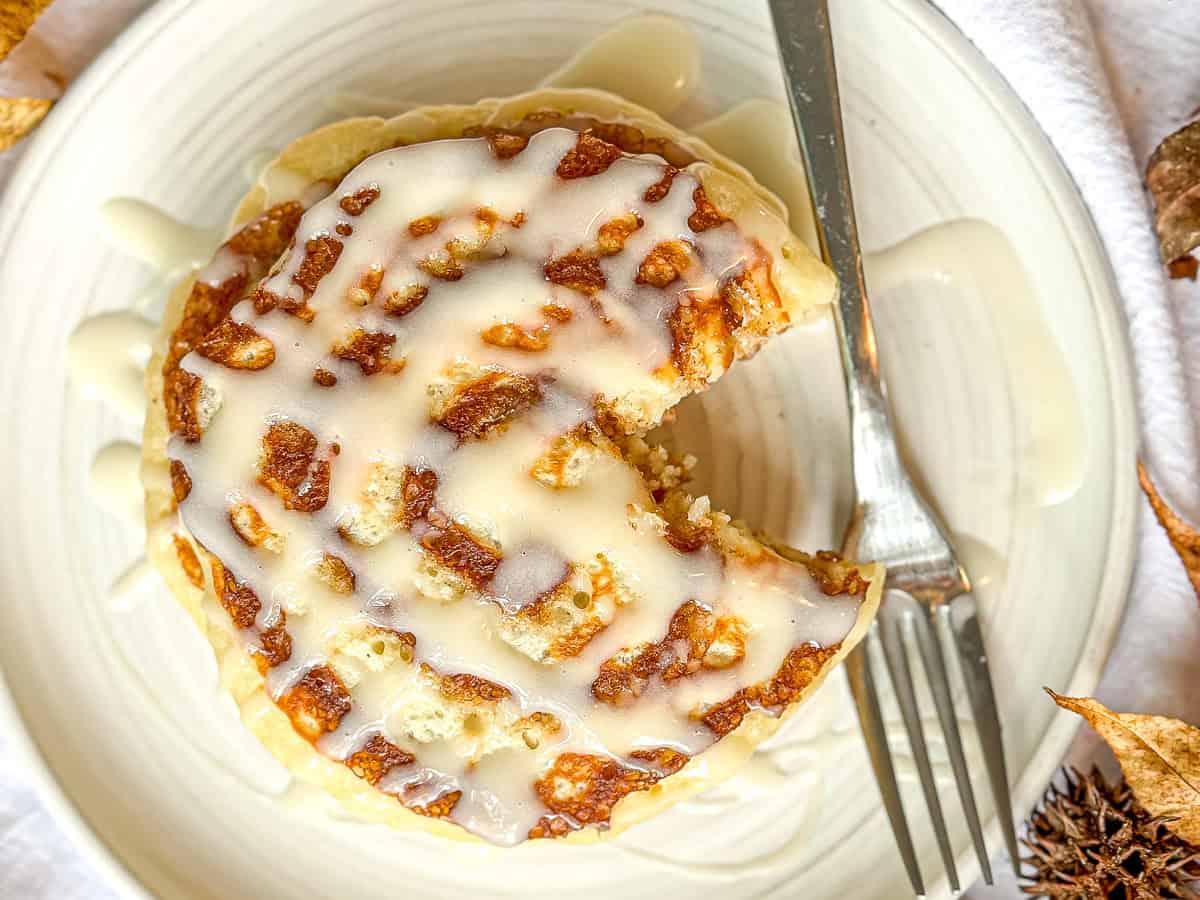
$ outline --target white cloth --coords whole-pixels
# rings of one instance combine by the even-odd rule
[[[1200,469],[1196,425],[1200,402],[1200,286],[1189,282],[1164,283],[1140,179],[1148,155],[1161,137],[1187,122],[1200,103],[1200,0],[937,0],[942,9],[992,61],[1038,119],[1079,185],[1110,255],[1125,304],[1135,358],[1143,428],[1142,454],[1166,498],[1192,521],[1200,521]],[[1137,570],[1126,620],[1097,695],[1114,708],[1171,715],[1200,722],[1200,608],[1176,556],[1144,503]],[[112,897],[57,829],[0,743],[0,899],[68,900]],[[0,92],[50,95],[54,81],[42,74],[47,68],[69,81],[146,0],[57,0],[27,41],[0,67]],[[1067,759],[1078,766],[1099,759],[1112,769],[1096,738],[1084,730]],[[1012,876],[997,865],[1002,881],[994,888],[972,887],[970,900],[1020,897]],[[6,177],[19,151],[0,155],[0,178]]]
[[[1140,453],[1163,494],[1178,511],[1196,523],[1200,509],[1196,425],[1200,407],[1200,288],[1190,281],[1165,284],[1141,179],[1149,155],[1162,137],[1190,121],[1200,102],[1200,3],[1188,0],[938,0],[940,6],[1000,71],[1041,124],[1076,181],[1108,251],[1124,303],[1133,346],[1143,434]],[[1200,607],[1177,557],[1143,501],[1137,567],[1125,622],[1096,695],[1116,709],[1169,715],[1200,723]],[[1098,760],[1110,774],[1115,768],[1094,734],[1083,728],[1066,761],[1081,767]],[[1019,897],[1011,872],[999,866],[1000,879],[995,889],[973,888],[967,896],[975,900]]]

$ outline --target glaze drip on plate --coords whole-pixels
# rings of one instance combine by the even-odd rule
[[[757,711],[778,715],[817,679],[859,619],[868,584],[855,569],[829,557],[784,559],[682,489],[686,465],[641,440],[684,396],[704,388],[803,311],[796,292],[776,289],[776,254],[804,254],[770,213],[702,166],[679,170],[658,156],[622,152],[630,131],[538,126],[385,150],[369,157],[319,202],[278,204],[234,234],[199,275],[163,365],[171,476],[181,520],[180,560],[195,584],[210,586],[265,680],[266,692],[314,747],[417,813],[447,819],[494,842],[511,843],[605,823],[624,796],[652,788]],[[828,299],[829,277],[809,259],[811,295]]]

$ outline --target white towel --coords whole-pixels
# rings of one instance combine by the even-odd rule
[[[1192,522],[1200,522],[1200,487],[1196,424],[1200,417],[1200,285],[1184,281],[1167,284],[1158,255],[1141,178],[1147,158],[1162,137],[1186,123],[1200,102],[1200,2],[1183,0],[938,0],[939,5],[1000,71],[1041,124],[1079,186],[1110,256],[1128,319],[1135,365],[1142,426],[1141,456],[1166,499]],[[1171,715],[1200,723],[1200,608],[1180,563],[1148,508],[1143,502],[1138,560],[1126,621],[1097,693],[1101,700],[1118,709]],[[1111,768],[1097,738],[1084,728],[1067,760],[1082,767],[1099,758]],[[1002,879],[995,889],[972,888],[970,900],[1019,897],[1012,875],[998,866]]]
[[[1162,136],[1185,123],[1200,103],[1200,0],[937,0],[941,8],[988,57],[1036,116],[1079,185],[1110,255],[1125,304],[1135,359],[1143,429],[1142,456],[1167,499],[1193,522],[1200,521],[1200,471],[1196,427],[1200,389],[1200,285],[1164,282],[1140,178],[1147,157]],[[1127,619],[1098,694],[1115,708],[1175,715],[1200,724],[1200,652],[1200,609],[1180,564],[1149,511],[1143,508],[1137,570]],[[0,898],[72,900],[113,896],[88,870],[36,800],[29,785],[0,744]],[[59,0],[36,29],[39,37],[66,66],[68,76],[76,72],[145,0]],[[0,90],[36,85],[37,43],[19,49],[0,70]],[[1067,759],[1085,765],[1098,756],[1098,741],[1084,733]],[[995,889],[972,888],[971,899],[1020,897],[1011,876]],[[5,176],[12,154],[0,155],[0,179]]]

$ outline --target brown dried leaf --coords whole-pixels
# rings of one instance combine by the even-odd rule
[[[51,0],[0,0],[0,60],[4,59],[23,38],[43,10],[50,5]]]
[[[1150,478],[1143,464],[1139,462],[1138,467],[1139,482],[1151,505],[1159,522],[1166,532],[1172,545],[1181,559],[1193,587],[1200,599],[1200,533],[1180,518],[1162,499]]]
[[[1170,261],[1167,266],[1169,277],[1173,279],[1186,279],[1195,281],[1200,270],[1200,260],[1193,256],[1186,256]]]
[[[0,97],[0,150],[6,150],[29,133],[44,117],[52,105],[52,100],[33,98],[12,98]]]
[[[1166,264],[1185,256],[1200,243],[1200,120],[1175,132],[1163,140],[1150,158],[1147,168],[1146,183],[1155,203],[1155,228],[1159,238],[1161,258]]]
[[[1200,845],[1200,730],[1179,720],[1157,716],[1116,713],[1094,699],[1061,696],[1047,689],[1050,695],[1059,706],[1083,717],[1109,745],[1118,759],[1125,777],[1139,804],[1154,816],[1169,817],[1167,827],[1189,843]]]

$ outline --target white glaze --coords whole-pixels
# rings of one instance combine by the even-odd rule
[[[144,413],[145,399],[143,372],[150,353],[150,344],[156,330],[154,323],[132,312],[113,311],[98,314],[83,320],[72,334],[68,346],[68,363],[71,380],[102,399],[132,421],[140,421]]]
[[[857,603],[825,598],[802,568],[790,563],[721,562],[709,549],[681,556],[653,528],[635,527],[628,511],[653,507],[638,475],[622,461],[602,454],[580,486],[554,490],[531,477],[530,471],[554,441],[593,415],[593,398],[647,397],[654,409],[671,404],[671,382],[656,374],[670,359],[669,304],[715,294],[723,280],[740,272],[754,251],[732,224],[696,233],[685,227],[699,182],[688,172],[678,174],[666,198],[650,203],[642,195],[663,176],[661,162],[620,158],[600,175],[561,180],[553,172],[578,139],[574,131],[551,129],[537,134],[513,160],[498,160],[483,139],[438,142],[382,152],[360,164],[330,197],[307,210],[296,237],[296,247],[262,289],[280,298],[302,299],[295,278],[310,242],[351,223],[336,263],[306,302],[316,316],[308,323],[279,309],[260,316],[249,299],[232,309],[231,319],[251,326],[276,347],[275,362],[259,372],[236,371],[193,353],[181,364],[222,399],[198,444],[173,438],[169,452],[186,466],[194,487],[179,509],[193,535],[260,597],[288,596],[292,657],[268,675],[268,689],[278,698],[311,666],[332,657],[328,636],[355,613],[417,636],[417,655],[445,673],[470,672],[509,689],[520,715],[550,711],[564,724],[561,734],[535,751],[489,755],[464,769],[462,740],[432,742],[418,736],[406,719],[423,676],[411,666],[355,677],[353,711],[318,746],[334,758],[346,758],[375,730],[416,755],[429,777],[428,798],[455,785],[464,790],[454,820],[502,844],[520,840],[542,813],[530,790],[538,775],[563,751],[623,754],[664,745],[696,754],[714,738],[689,712],[772,676],[792,648],[810,641],[827,647],[842,640],[856,619]],[[499,605],[469,597],[448,608],[422,593],[419,567],[427,565],[418,530],[396,532],[369,549],[342,543],[332,535],[358,521],[365,475],[379,459],[394,466],[430,464],[438,475],[437,508],[518,557],[523,548],[553,548],[560,560],[581,567],[602,552],[638,596],[576,656],[542,666],[496,640],[498,609],[530,600],[546,586],[519,586],[510,572],[494,590],[507,595]],[[593,700],[590,686],[601,664],[625,648],[662,639],[673,612],[689,598],[742,621],[751,637],[745,660],[729,669],[702,671],[619,710]],[[545,379],[542,402],[499,435],[459,445],[431,442],[429,390],[457,360]],[[315,515],[288,513],[254,478],[253,465],[269,421],[293,420],[339,448],[329,503]],[[594,297],[617,328],[604,325],[587,297],[547,283],[544,262],[592,243],[602,225],[635,210],[643,223],[619,253],[599,260],[608,285]],[[474,234],[474,210],[489,209],[502,223],[524,215],[519,227],[498,226],[485,262],[471,263],[461,286],[435,282],[416,264],[455,237]],[[355,329],[392,334],[404,371],[368,377],[330,355],[330,348]],[[553,325],[548,349],[527,354],[481,342],[480,333],[500,321],[528,324],[548,302],[572,310],[570,322]],[[655,245],[678,236],[690,241],[702,261],[666,292],[635,283],[638,264]],[[382,271],[381,298],[414,283],[429,287],[429,298],[400,320],[347,300],[364,271]],[[256,507],[285,545],[276,556],[252,548],[228,526],[231,495]],[[328,551],[342,558],[357,575],[356,602],[315,591],[306,568]],[[346,216],[339,200],[369,186],[381,193],[360,216]],[[400,240],[405,224],[432,213],[445,217],[435,234]],[[198,278],[215,285],[230,274],[220,255]],[[336,387],[314,385],[316,367],[337,373]],[[277,613],[264,603],[256,626],[268,628]],[[542,562],[524,577],[541,583]],[[389,597],[386,619],[376,602]]]
[[[665,117],[677,111],[695,92],[701,76],[701,57],[699,44],[693,31],[679,20],[660,15],[644,15],[625,19],[586,45],[541,82],[544,87],[603,89],[609,91],[656,112]],[[640,65],[645,60],[653,60],[653,65]]]
[[[105,446],[98,451],[90,470],[90,482],[93,495],[101,505],[124,523],[141,526],[144,500],[139,468],[140,468],[141,446],[129,442],[119,441]]]
[[[1020,449],[1034,474],[1028,499],[1045,506],[1057,505],[1075,494],[1082,480],[1087,457],[1079,399],[1062,350],[1047,329],[1032,288],[1011,243],[1000,230],[983,221],[964,219],[929,228],[890,248],[867,256],[865,261],[869,290],[884,303],[897,286],[925,281],[941,282],[957,294],[981,298],[1001,340],[1012,390],[1025,398],[1029,412]]]
[[[219,238],[214,230],[196,227],[181,222],[153,204],[132,197],[118,197],[106,201],[100,212],[106,236],[130,254],[164,273],[176,273],[208,262]]]
[[[870,264],[874,285],[882,296],[895,284],[907,278],[940,277],[951,279],[978,278],[977,270],[963,271],[963,263],[957,263],[963,239],[971,242],[979,257],[990,262],[984,271],[1001,278],[997,291],[986,294],[991,299],[1005,298],[999,314],[1007,320],[1005,336],[1011,339],[1018,324],[1027,337],[1037,324],[1026,317],[1031,300],[1027,286],[1021,282],[1020,271],[1004,270],[1007,250],[1002,236],[976,223],[949,224],[933,232],[923,234],[872,257]],[[86,357],[91,363],[72,367],[78,372],[108,369],[105,354],[124,347],[120,354],[135,361],[144,359],[150,325],[139,317],[119,315],[94,319],[73,343],[73,358]],[[829,732],[825,735],[761,749],[745,777],[714,793],[709,802],[730,803],[771,782],[773,773],[796,757],[811,758],[850,747],[847,737]],[[129,513],[130,444],[106,447],[94,466],[98,493],[104,495],[106,506]],[[90,379],[108,400],[131,409],[141,396],[139,370],[131,365],[125,379]],[[1028,374],[1042,384],[1044,379],[1062,385],[1064,376],[1060,355],[1046,352],[1044,344],[1035,344],[1038,369]],[[120,609],[145,583],[148,572],[139,565],[114,585],[113,602]],[[1070,484],[1070,465],[1050,464],[1050,473],[1068,473],[1045,480],[1053,498],[1055,485]],[[1003,571],[1003,560],[989,550],[987,572]],[[1056,438],[1048,444],[1053,448],[1071,447],[1071,442]],[[904,777],[911,777],[911,765],[901,761]],[[994,578],[992,574],[983,573],[985,579]],[[675,865],[665,858],[663,865]],[[1009,316],[1014,305],[1019,309]]]
[[[108,600],[110,610],[117,612],[127,612],[135,606],[141,594],[152,585],[159,583],[159,576],[153,566],[144,558],[139,558],[117,577],[110,590]]]

